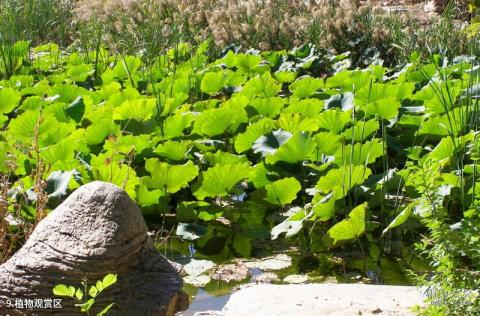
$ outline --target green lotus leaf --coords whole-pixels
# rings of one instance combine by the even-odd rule
[[[186,154],[192,146],[189,143],[185,142],[172,141],[168,141],[164,143],[157,146],[154,152],[162,157],[175,161],[179,161],[185,158]]]
[[[82,97],[77,97],[65,110],[68,115],[77,123],[81,122],[85,112],[85,104]]]
[[[373,173],[370,169],[364,166],[354,166],[346,165],[339,168],[329,170],[325,176],[321,176],[315,187],[318,190],[326,194],[334,191],[336,199],[346,196],[351,189],[358,185],[360,185]]]
[[[4,88],[0,90],[0,113],[8,114],[9,113],[13,111],[18,105],[20,101],[21,97],[21,93],[11,88]]]
[[[317,120],[315,119],[301,116],[299,113],[295,113],[291,114],[282,114],[277,122],[277,126],[282,129],[292,133],[299,132],[313,132],[318,130],[319,126]]]
[[[145,168],[151,175],[142,178],[142,182],[150,189],[157,189],[164,190],[169,193],[174,193],[187,186],[189,182],[193,180],[197,176],[199,171],[198,167],[194,165],[192,161],[189,161],[182,165],[172,165],[162,162],[157,159],[151,158],[153,159],[146,159]]]
[[[237,135],[234,143],[235,149],[237,153],[242,153],[252,148],[255,141],[260,137],[268,132],[274,127],[274,122],[270,119],[266,118],[249,125],[248,125],[245,132]]]
[[[261,162],[251,168],[251,171],[249,175],[249,179],[257,189],[261,188],[268,184],[272,183],[274,180],[278,178],[278,174],[272,171],[269,171],[266,167],[266,165],[262,162]]]
[[[237,184],[248,177],[250,171],[250,167],[249,163],[244,163],[242,164],[234,164],[224,165],[218,164],[202,172],[202,179],[201,184],[193,194],[199,199],[202,200],[208,197],[220,197],[228,195]]]
[[[378,139],[374,139],[363,144],[361,143],[357,143],[353,145],[348,145],[342,148],[339,148],[335,154],[335,164],[340,165],[361,165],[373,163],[377,158],[384,156],[384,142]]]
[[[352,210],[349,214],[347,218],[339,222],[330,228],[327,233],[329,237],[333,239],[334,246],[339,242],[341,242],[356,239],[362,235],[365,231],[366,221],[366,212],[367,204],[363,203]]]
[[[63,139],[58,143],[41,149],[40,155],[44,160],[47,163],[58,168],[59,164],[61,163],[62,168],[67,169],[74,169],[76,161],[74,160],[74,156],[75,144],[68,139]],[[74,163],[72,166],[72,162]]]
[[[186,128],[190,127],[195,117],[193,113],[177,113],[179,114],[172,115],[167,118],[164,123],[163,129],[161,130],[163,137],[169,139],[178,137],[183,136],[183,132]]]
[[[278,148],[282,145],[288,141],[288,139],[292,137],[292,134],[283,130],[277,130],[260,137],[255,141],[252,147],[254,153],[261,153],[264,157],[271,154],[275,153]]]
[[[105,142],[103,148],[107,151],[113,153],[121,153],[125,154],[134,152],[135,153],[140,153],[144,150],[152,147],[152,143],[149,135],[141,134],[143,135],[121,135],[119,132],[117,135],[120,134],[119,136],[113,136],[108,138]]]
[[[269,72],[266,72],[263,74],[255,77],[246,82],[242,89],[241,94],[248,96],[251,100],[257,97],[271,98],[277,95],[281,88],[281,85],[276,82],[271,76]]]
[[[298,180],[292,177],[287,178],[283,178],[265,186],[266,194],[265,200],[275,205],[285,205],[290,203],[297,198],[297,194],[301,189],[301,185]]]
[[[136,196],[136,187],[140,182],[139,178],[138,178],[134,169],[128,165],[121,162],[115,159],[112,160],[111,156],[106,154],[100,154],[100,155],[92,157],[91,163],[93,179],[112,183],[124,189],[128,193],[131,198],[135,200]]]
[[[196,117],[192,133],[211,137],[223,134],[228,131],[233,132],[239,125],[239,124],[247,121],[247,117],[245,111],[240,108],[233,108],[225,106],[217,109],[209,109],[204,111]]]
[[[320,132],[313,137],[316,144],[316,147],[312,157],[314,161],[319,161],[322,155],[334,155],[337,150],[342,144],[342,136],[328,132]]]
[[[266,162],[269,164],[274,164],[279,161],[294,164],[306,160],[310,157],[316,146],[314,139],[310,137],[309,133],[301,132],[297,132],[282,145],[272,154],[266,157]]]
[[[323,105],[324,105],[323,101],[318,99],[312,98],[303,99],[291,98],[289,102],[290,102],[289,106],[283,110],[283,113],[298,113],[306,117],[311,118],[315,118],[323,109]]]
[[[262,60],[261,56],[249,54],[236,54],[233,61],[233,65],[237,67],[244,72],[249,73],[254,73]]]
[[[314,94],[318,89],[322,88],[324,84],[322,80],[323,79],[308,77],[303,77],[298,79],[290,85],[290,89],[295,97],[302,98],[307,98]]]
[[[113,113],[113,120],[127,120],[131,119],[140,121],[144,121],[150,119],[155,114],[156,106],[156,99],[136,99],[134,100],[129,100],[125,101],[118,107],[114,108]]]
[[[256,111],[260,115],[267,117],[273,118],[279,114],[284,106],[286,102],[286,100],[282,98],[278,97],[272,97],[268,98],[256,98],[251,101],[251,105]]]
[[[344,112],[335,110],[327,110],[319,114],[316,118],[317,123],[320,127],[318,128],[338,134],[345,128],[348,123],[352,121],[351,114],[350,112]]]
[[[282,70],[280,70],[274,73],[274,77],[281,83],[289,83],[294,81],[297,77],[297,76],[296,72],[292,71]]]
[[[126,57],[120,59],[114,67],[113,69],[113,73],[114,77],[116,77],[120,79],[127,79],[131,76],[140,68],[141,64],[141,60],[139,57],[131,56],[124,56]]]
[[[226,76],[224,72],[208,72],[203,78],[201,82],[201,91],[210,95],[214,95],[218,93],[219,91],[225,87],[227,77]]]
[[[413,212],[414,207],[419,204],[417,202],[413,202],[409,204],[395,217],[395,219],[383,230],[382,235],[386,234],[388,231],[405,223],[412,214]]]
[[[343,134],[347,142],[351,141],[358,142],[362,142],[366,140],[371,137],[374,133],[378,131],[379,127],[379,122],[375,119],[370,119],[372,120],[358,122],[352,127],[345,130]]]
[[[84,82],[88,77],[94,73],[94,70],[93,65],[87,64],[79,64],[81,65],[69,66],[67,72],[68,77],[77,82]]]
[[[233,164],[241,164],[247,162],[248,162],[248,158],[246,156],[242,155],[236,155],[218,150],[216,153],[206,153],[205,156],[206,159],[211,166],[214,166],[218,164],[224,165]]]
[[[399,110],[401,105],[400,101],[394,98],[390,97],[391,98],[387,98],[381,99],[373,103],[367,105],[366,109],[366,113],[367,117],[376,116],[381,119],[385,120],[389,120],[394,118],[398,116]]]
[[[149,190],[148,189],[145,185],[141,184],[137,186],[136,191],[136,201],[139,205],[143,207],[147,207],[153,205],[158,204],[161,199],[161,198],[165,196],[165,192],[164,191],[159,189]]]

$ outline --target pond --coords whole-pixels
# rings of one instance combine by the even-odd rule
[[[166,247],[161,248],[169,259],[183,265],[184,291],[190,296],[190,304],[189,309],[176,315],[181,316],[193,315],[198,312],[202,312],[214,310],[222,310],[233,292],[237,290],[242,284],[253,283],[298,284],[303,283],[357,283],[399,285],[412,285],[414,281],[408,271],[425,269],[426,265],[416,257],[398,258],[381,256],[375,259],[370,258],[364,259],[361,253],[351,252],[347,253],[335,252],[328,254],[306,254],[291,246],[285,244],[283,250],[277,246],[271,249],[265,247],[260,256],[249,258],[230,258],[223,260],[217,256],[208,256],[195,249],[192,243],[178,240],[174,240]]]

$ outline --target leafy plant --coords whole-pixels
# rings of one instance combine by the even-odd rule
[[[80,311],[89,315],[92,308],[94,306],[96,297],[102,293],[106,289],[113,285],[117,282],[117,274],[107,274],[102,280],[98,280],[94,285],[89,286],[86,280],[81,282],[82,287],[75,288],[74,286],[61,284],[56,285],[52,290],[54,295],[59,296],[65,297],[69,297],[73,299],[78,302],[75,306],[79,307]],[[107,313],[112,307],[115,303],[111,303],[103,308],[100,312],[95,315],[102,316],[107,314]]]

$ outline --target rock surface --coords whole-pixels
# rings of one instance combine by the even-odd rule
[[[279,285],[263,284],[261,285],[247,286],[232,295],[221,313],[225,316],[280,316],[303,315],[328,315],[332,316],[369,315],[416,315],[410,309],[416,305],[422,305],[424,297],[420,289],[414,287],[355,284],[315,284],[293,285]]]
[[[109,315],[172,315],[177,311],[185,308],[188,300],[181,290],[182,282],[173,266],[156,250],[152,241],[147,235],[147,228],[139,209],[123,190],[111,184],[102,182],[92,182],[79,188],[45,218],[41,221],[25,244],[16,254],[0,267],[0,316],[5,312],[11,315],[34,314],[48,314],[75,315],[80,314],[72,299],[66,297],[62,302],[62,309],[7,309],[7,300],[57,298],[52,293],[53,286],[61,283],[78,287],[84,277],[91,283],[110,273],[118,273],[118,281],[99,295],[92,309],[93,315],[110,303],[115,302]]]

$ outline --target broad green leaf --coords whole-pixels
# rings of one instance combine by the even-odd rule
[[[316,118],[317,123],[320,129],[332,132],[338,134],[345,128],[348,123],[352,121],[351,114],[348,112],[337,111],[338,110],[331,110],[327,110],[319,114]]]
[[[202,172],[202,179],[200,187],[193,193],[198,199],[202,200],[207,197],[218,197],[225,196],[241,181],[247,178],[250,171],[250,167],[249,163],[245,163],[241,164],[236,164],[222,165],[218,164]]]
[[[353,145],[348,145],[342,148],[339,148],[335,154],[335,164],[339,165],[361,165],[373,163],[376,159],[384,155],[384,143],[378,139],[374,139],[363,144],[359,143]]]
[[[203,78],[201,82],[201,91],[206,93],[210,95],[214,95],[218,93],[219,91],[225,87],[227,77],[226,76],[224,72],[220,71],[221,72],[208,72]]]
[[[297,113],[290,114],[281,114],[280,118],[278,119],[277,124],[278,128],[285,130],[292,133],[299,132],[313,132],[318,130],[319,126],[317,120],[313,118],[304,117]]]
[[[397,227],[401,225],[406,222],[413,212],[413,208],[419,203],[413,202],[412,202],[400,212],[390,224],[383,230],[382,235],[386,233],[393,228]]]
[[[324,104],[323,101],[315,98],[300,99],[294,98],[289,98],[290,105],[281,112],[286,113],[298,113],[304,116],[309,118],[313,118],[320,113],[323,109]]]
[[[333,193],[330,193],[319,201],[314,204],[313,203],[312,211],[314,212],[315,218],[316,219],[320,221],[327,221],[331,219],[335,214],[335,202],[336,200]]]
[[[134,169],[130,166],[114,159],[112,161],[112,156],[101,154],[100,155],[92,157],[91,162],[93,179],[113,183],[126,191],[133,200],[136,196],[135,187],[139,184],[139,180]]]
[[[284,178],[280,180],[274,182],[265,186],[266,194],[265,200],[273,204],[278,205],[285,205],[290,203],[297,198],[297,194],[301,189],[301,185],[297,179],[292,177],[288,178]]]
[[[21,98],[21,94],[17,91],[11,88],[2,88],[4,89],[0,89],[0,113],[8,114],[8,113],[12,112],[19,103]]]
[[[190,143],[184,142],[172,141],[168,141],[164,143],[157,146],[154,152],[159,155],[165,158],[175,161],[179,161],[185,158],[185,156],[187,152],[191,147]]]
[[[237,128],[239,124],[247,121],[247,117],[245,111],[240,108],[235,110],[229,107],[224,107],[216,109],[209,109],[204,111],[196,117],[192,133],[200,135],[209,136],[215,136],[223,134],[226,132]]]
[[[326,194],[330,193],[331,191],[335,192],[336,197],[343,197],[354,187],[363,183],[372,173],[370,169],[363,166],[356,166],[346,165],[336,169],[331,169],[326,175],[321,177],[317,183],[315,188],[321,191]]]
[[[372,136],[379,128],[379,122],[375,119],[370,119],[372,120],[358,122],[352,127],[345,130],[343,134],[347,142],[352,141],[358,142],[362,142],[366,140]]]
[[[237,153],[242,153],[252,148],[255,141],[268,132],[273,128],[274,124],[272,120],[266,118],[254,123],[249,125],[244,133],[238,134],[235,139],[235,149]]]
[[[137,99],[135,100],[128,100],[124,102],[118,107],[114,108],[113,113],[113,120],[127,120],[131,119],[141,121],[147,120],[151,118],[155,112],[156,106],[156,99]]]
[[[322,155],[333,155],[342,144],[341,142],[342,136],[328,132],[320,132],[313,137],[316,146],[313,153],[315,161],[319,161]]]
[[[269,98],[274,97],[277,95],[281,88],[281,85],[276,82],[271,76],[269,72],[266,72],[263,74],[255,77],[246,82],[242,89],[241,94],[246,96],[251,100],[257,97]]]
[[[292,137],[292,134],[283,130],[277,130],[260,137],[255,141],[252,147],[254,153],[260,153],[264,156],[275,153],[278,148],[285,143]]]
[[[148,190],[148,189],[145,185],[141,184],[136,187],[136,201],[140,206],[144,207],[154,205],[159,203],[162,197],[166,196],[165,195],[164,191],[159,189],[153,190]]]
[[[85,111],[85,105],[84,101],[82,97],[78,97],[66,108],[66,112],[75,122],[79,123],[82,119],[84,115]]]
[[[278,115],[286,103],[285,99],[278,97],[272,97],[268,98],[256,98],[251,101],[251,105],[256,111],[259,115],[267,117],[273,118]]]
[[[224,165],[233,164],[240,164],[248,162],[248,158],[247,157],[242,155],[242,156],[231,154],[227,152],[224,152],[219,150],[215,154],[211,153],[206,153],[205,156],[206,159],[211,166],[214,166],[218,164]]]
[[[290,89],[295,97],[301,98],[305,98],[309,97],[314,94],[317,90],[323,87],[323,82],[322,80],[318,78],[307,77],[303,77],[298,79],[290,85]]]
[[[84,82],[88,77],[94,73],[94,69],[92,65],[88,64],[80,64],[82,65],[69,66],[67,72],[67,76],[73,80],[79,82]]]
[[[290,163],[294,164],[295,163],[306,160],[310,157],[316,146],[314,139],[307,133],[301,132],[297,132],[282,145],[272,154],[266,157],[266,162],[269,164],[274,164],[279,161]]]
[[[381,119],[385,120],[389,120],[394,118],[398,116],[399,110],[401,104],[400,101],[392,97],[381,99],[373,103],[368,104],[366,108],[366,113],[367,117],[376,116]]]
[[[182,165],[171,165],[152,158],[146,160],[145,168],[151,175],[142,178],[143,183],[145,183],[148,188],[164,190],[169,193],[174,193],[187,186],[189,182],[193,180],[198,174],[198,167],[196,166],[190,161]]]
[[[190,127],[191,123],[193,122],[195,117],[192,113],[179,113],[174,115],[170,116],[165,120],[163,128],[161,131],[164,137],[168,139],[183,136],[183,132],[186,128]]]
[[[366,216],[366,202],[352,209],[347,218],[339,222],[330,228],[327,233],[329,237],[333,239],[334,245],[335,245],[339,242],[346,241],[358,238],[365,232]]]

